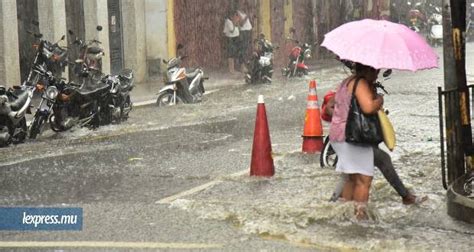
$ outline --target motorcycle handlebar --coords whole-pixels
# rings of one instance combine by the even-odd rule
[[[382,84],[378,81],[376,83],[375,81],[375,86],[376,88],[380,88],[385,94],[388,94],[388,92]]]
[[[78,88],[82,86],[79,84],[77,84],[71,81],[71,82],[68,83],[70,86]]]

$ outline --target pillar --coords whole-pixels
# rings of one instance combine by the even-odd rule
[[[167,32],[168,52],[168,56],[169,58],[174,57],[176,57],[176,38],[174,22],[174,0],[168,0],[167,19],[167,28],[168,28]]]
[[[65,0],[49,0],[47,1],[38,1],[38,11],[39,19],[40,31],[43,35],[43,39],[53,42],[57,42],[61,37],[67,33],[66,21],[66,17]],[[63,41],[63,45],[67,45]]]
[[[145,13],[145,0],[123,0],[122,3],[123,26],[124,66],[133,70],[135,75],[136,82],[143,82],[146,77],[146,56]]]
[[[53,43],[58,42],[62,36],[66,36],[67,34],[66,12],[65,1],[63,0],[47,0],[49,1],[40,0],[38,3],[38,12],[40,31],[43,35],[43,39],[47,40]],[[61,46],[67,46],[67,36],[63,41],[58,44]],[[64,77],[68,76],[68,72],[67,67],[65,71],[62,75]]]
[[[21,81],[20,76],[19,49],[18,36],[17,10],[16,9],[16,0],[0,0],[0,85],[8,86],[19,85]]]
[[[260,21],[259,19],[260,32],[264,34],[267,39],[271,39],[272,37],[271,24],[271,1],[269,0],[260,0],[260,4],[259,8],[260,12]]]
[[[96,39],[102,42],[100,46],[104,49],[105,55],[102,60],[102,73],[110,73],[110,53],[109,34],[108,15],[107,0],[84,0],[83,4],[84,12],[85,41]],[[96,27],[99,25],[102,26],[102,31],[97,31]]]
[[[168,15],[167,11],[168,7],[168,0],[145,0],[145,8],[146,30],[146,56],[148,68],[148,76],[158,75],[161,70],[161,59],[168,59],[168,43],[167,39],[168,29]]]

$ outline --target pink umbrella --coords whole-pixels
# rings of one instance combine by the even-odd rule
[[[379,69],[384,68],[388,69],[409,70],[413,71],[438,67],[438,57],[429,45],[424,38],[404,25],[398,24],[383,20],[377,20],[365,19],[360,21],[349,22],[338,27],[325,35],[324,42],[320,45],[332,51],[342,59],[361,63]]]

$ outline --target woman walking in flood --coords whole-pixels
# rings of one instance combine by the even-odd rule
[[[347,201],[354,201],[355,207],[355,214],[357,219],[365,219],[368,217],[366,211],[370,188],[373,176],[374,166],[374,146],[367,144],[355,144],[347,142],[345,138],[346,132],[346,124],[350,106],[352,95],[354,95],[361,109],[364,114],[375,114],[383,106],[383,96],[376,93],[374,84],[380,71],[371,67],[356,63],[354,74],[343,81],[338,88],[335,95],[335,105],[329,133],[331,143],[338,156],[338,161],[336,171],[347,174],[350,179],[346,181],[342,194],[342,198]]]

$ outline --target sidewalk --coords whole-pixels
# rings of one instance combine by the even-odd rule
[[[151,80],[135,84],[135,86],[131,93],[132,102],[137,106],[151,105],[149,104],[157,98],[158,91],[164,86],[161,75]],[[231,75],[223,70],[219,71],[215,71],[207,72],[204,68],[205,76],[210,78],[204,82],[204,86],[207,91],[228,86],[245,85],[244,77],[242,73]],[[306,62],[310,68],[310,71],[318,71],[318,70],[331,68],[342,65],[341,63],[334,59],[323,59],[317,60],[313,59]],[[275,66],[274,71],[274,80],[277,81],[284,78],[280,73],[281,66]]]
[[[158,95],[159,90],[164,87],[162,76],[160,75],[152,80],[144,81],[146,82],[136,83],[134,88],[131,93],[131,98],[133,103],[139,104],[149,102],[156,99]],[[207,80],[205,80],[204,85],[206,91],[212,90],[221,87],[227,86],[244,85],[245,83],[243,75],[240,73],[235,75],[231,75],[227,73],[223,72],[211,72],[209,73],[205,71],[204,76],[210,78]]]

